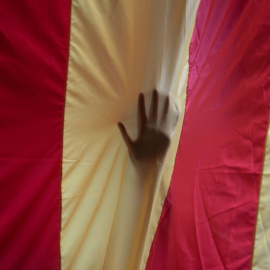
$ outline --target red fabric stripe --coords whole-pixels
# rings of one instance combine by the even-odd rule
[[[249,269],[251,262],[258,196],[269,113],[270,81],[270,55],[269,51],[270,37],[270,1],[216,1],[202,0],[198,11],[194,33],[190,48],[190,71],[187,94],[186,112],[171,184],[147,263],[146,270],[203,269]]]
[[[1,127],[0,141],[0,269],[59,269],[60,265],[59,237],[60,229],[60,191],[63,119],[69,36],[70,0],[44,0],[34,1],[28,0],[12,1],[1,1],[0,18],[0,120]]]

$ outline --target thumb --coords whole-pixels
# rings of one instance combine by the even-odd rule
[[[118,125],[118,127],[124,140],[126,144],[128,149],[130,150],[132,143],[132,141],[127,133],[127,132],[124,125],[122,124],[124,123],[119,122]]]

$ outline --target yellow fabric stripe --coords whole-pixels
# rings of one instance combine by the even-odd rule
[[[268,128],[265,155],[261,186],[259,201],[259,208],[257,218],[257,222],[255,239],[255,243],[253,257],[253,262],[252,269],[255,270],[269,269],[270,265],[270,207],[269,209],[270,201],[270,124]]]
[[[158,223],[164,200],[169,186],[184,115],[185,96],[188,72],[188,50],[199,0],[188,1],[124,0],[72,0],[70,51],[66,100],[64,133],[62,196],[61,261],[61,269],[96,269],[120,270],[137,269],[144,269],[154,234]],[[164,93],[169,93],[180,107],[181,115],[166,163],[161,181],[156,183],[153,208],[149,210],[147,199],[147,192],[151,187],[142,190],[138,177],[129,159],[126,147],[117,128],[117,121],[124,121],[129,133],[136,137],[137,100],[139,92],[149,92],[155,87]],[[150,102],[147,98],[147,108]],[[149,222],[147,216],[151,217]]]

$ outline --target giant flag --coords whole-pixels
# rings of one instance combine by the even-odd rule
[[[213,269],[268,269],[270,258],[268,253],[270,224],[269,213],[269,132],[267,138],[270,98],[270,1],[156,0],[66,0],[16,1],[1,1],[0,22],[0,270],[31,269],[121,270],[144,269],[150,270]],[[162,171],[158,178],[139,174],[131,161],[125,144],[117,127],[117,122],[123,122],[132,138],[137,137],[137,101],[140,91],[145,94],[147,115],[151,104],[151,94],[154,87],[160,91],[159,109],[164,97],[170,95],[171,111],[178,107],[180,115],[166,159],[160,166]]]

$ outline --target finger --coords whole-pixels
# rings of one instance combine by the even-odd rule
[[[128,134],[127,133],[127,132],[124,125],[120,122],[118,123],[118,127],[124,140],[126,144],[128,149],[130,149],[132,142]]]
[[[168,113],[169,105],[169,96],[167,96],[164,102],[164,104],[162,116],[162,121],[165,121]]]
[[[156,89],[154,89],[152,97],[151,106],[150,111],[149,122],[154,123],[158,122],[157,121],[158,104],[158,93]]]
[[[147,119],[145,108],[145,100],[143,92],[142,94],[141,92],[139,96],[138,107],[138,111],[139,117],[138,115],[139,123],[138,121],[139,127],[139,133],[141,133],[143,129],[144,126],[146,125]]]

